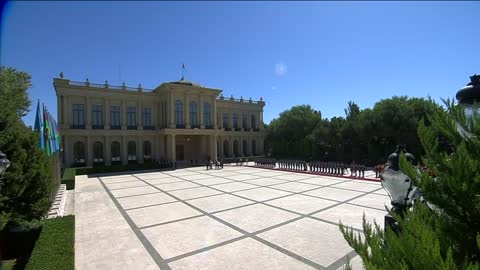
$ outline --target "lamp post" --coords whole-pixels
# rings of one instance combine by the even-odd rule
[[[391,200],[392,207],[392,211],[401,216],[403,216],[404,211],[414,205],[417,200],[422,200],[422,193],[420,189],[413,185],[413,181],[404,173],[400,170],[399,161],[401,152],[404,152],[407,160],[414,165],[415,161],[415,157],[411,154],[406,152],[404,145],[398,145],[397,148],[393,153],[389,155],[388,160],[389,164],[380,175],[382,187],[386,190]],[[384,228],[390,227],[397,235],[399,231],[398,224],[390,214],[386,214],[384,221]]]
[[[6,170],[10,165],[10,161],[7,159],[5,154],[1,151],[0,152],[0,177],[4,177],[3,176]]]

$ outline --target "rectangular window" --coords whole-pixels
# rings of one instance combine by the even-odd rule
[[[92,105],[92,128],[95,129],[103,129],[103,116],[102,105]]]
[[[229,128],[228,121],[228,113],[225,113],[225,111],[222,115],[223,121],[222,119],[223,127],[223,128],[227,128],[225,129]]]
[[[121,129],[120,112],[120,106],[111,106],[110,109],[110,128],[113,129]]]
[[[247,115],[246,113],[242,113],[242,125],[243,129],[245,129],[246,131],[247,127]]]
[[[127,129],[135,129],[137,128],[136,121],[136,107],[127,107]]]
[[[78,128],[83,129],[85,128],[84,113],[84,104],[73,104],[73,128]]]
[[[152,124],[151,117],[152,113],[152,109],[150,108],[144,108],[143,113],[143,128],[146,129],[153,129]]]
[[[232,119],[233,121],[233,127],[234,129],[238,129],[238,115],[237,113],[233,113]]]

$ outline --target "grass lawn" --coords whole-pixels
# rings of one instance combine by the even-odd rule
[[[63,174],[61,183],[66,185],[67,190],[71,190],[75,188],[75,178],[76,172],[75,168],[67,168],[64,170],[64,174]]]
[[[58,218],[45,220],[41,232],[26,266],[25,269],[30,270],[44,270],[60,269],[65,270],[74,269],[74,252],[75,218],[74,216],[66,216]]]

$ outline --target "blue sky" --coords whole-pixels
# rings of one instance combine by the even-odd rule
[[[32,111],[23,120],[33,127],[36,101],[40,98],[56,116],[56,98],[52,81],[62,70],[67,79],[78,81],[105,82],[135,86],[141,83],[144,88],[154,88],[163,82],[180,79],[182,62],[187,66],[186,78],[209,87],[222,89],[225,96],[263,98],[266,102],[264,117],[266,123],[294,105],[309,104],[322,112],[323,117],[343,116],[348,101],[353,100],[362,108],[371,107],[381,99],[399,95],[422,97],[429,95],[436,99],[451,97],[469,81],[469,76],[480,73],[479,34],[480,2],[245,2],[61,2],[9,2],[3,11],[1,25],[0,64],[31,73],[33,86],[29,91],[32,102]]]

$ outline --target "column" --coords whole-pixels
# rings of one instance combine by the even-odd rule
[[[217,113],[217,109],[216,98],[214,95],[212,98],[212,105],[213,109],[212,116],[213,119],[212,120],[213,122],[212,123],[214,127],[214,129],[218,129],[217,116],[218,118]]]
[[[70,123],[67,112],[68,112],[69,109],[71,109],[68,105],[68,96],[64,95],[63,98],[63,111],[62,109],[63,116],[62,123],[64,128],[68,127],[69,123]]]
[[[91,125],[92,115],[91,117],[92,108],[90,100],[90,97],[87,96],[86,99],[86,109],[85,107],[86,113],[86,129],[91,129]]]
[[[143,164],[144,162],[143,144],[143,139],[141,135],[138,135],[137,142],[138,145],[137,150],[137,159],[139,164]]]
[[[122,130],[126,130],[127,127],[126,126],[127,119],[126,108],[126,104],[124,99],[122,97],[121,104],[120,112],[121,128]]]
[[[170,141],[171,155],[170,159],[173,161],[177,160],[176,159],[176,139],[174,134],[170,135]]]
[[[203,96],[201,95],[199,95],[199,124],[201,129],[203,129],[205,128],[204,115],[203,108],[204,110],[203,103]]]
[[[158,151],[158,159],[166,159],[165,148],[166,148],[165,141],[165,136],[163,135],[159,135],[158,140],[158,147],[157,145]]]
[[[251,136],[248,136],[247,143],[247,152],[249,156],[252,156],[251,146],[252,144],[252,140]]]
[[[169,93],[169,105],[167,111],[168,109],[169,121],[169,127],[171,128],[175,128],[174,115],[175,109],[174,104],[174,100],[173,93],[171,90]]]
[[[105,157],[104,155],[105,161],[105,165],[110,166],[111,164],[111,146],[110,139],[108,135],[106,135],[105,138]]]
[[[139,130],[143,130],[143,105],[141,100],[137,100],[137,129]]]
[[[229,136],[229,153],[230,157],[234,157],[233,144],[233,140],[232,136]]]
[[[126,165],[128,164],[128,160],[127,155],[128,154],[127,150],[127,145],[126,136],[123,135],[122,138],[121,153],[121,157],[122,165]]]
[[[189,98],[187,94],[185,94],[185,99],[184,97],[185,103],[184,110],[185,116],[184,114],[185,124],[185,128],[190,128],[190,119],[189,112]]]
[[[257,129],[262,130],[260,118],[260,111],[257,111],[256,114],[256,119],[255,119],[257,123],[256,122],[257,128]]]
[[[106,129],[110,129],[110,103],[108,99],[106,98],[104,98],[104,111],[103,109],[104,115],[104,120],[105,118],[104,124],[104,128]]]
[[[211,135],[213,136],[209,136],[209,155],[212,160],[217,160],[218,155],[217,150],[217,135]]]
[[[87,136],[86,139],[86,155],[87,167],[92,167],[93,165],[93,148],[90,136]]]

